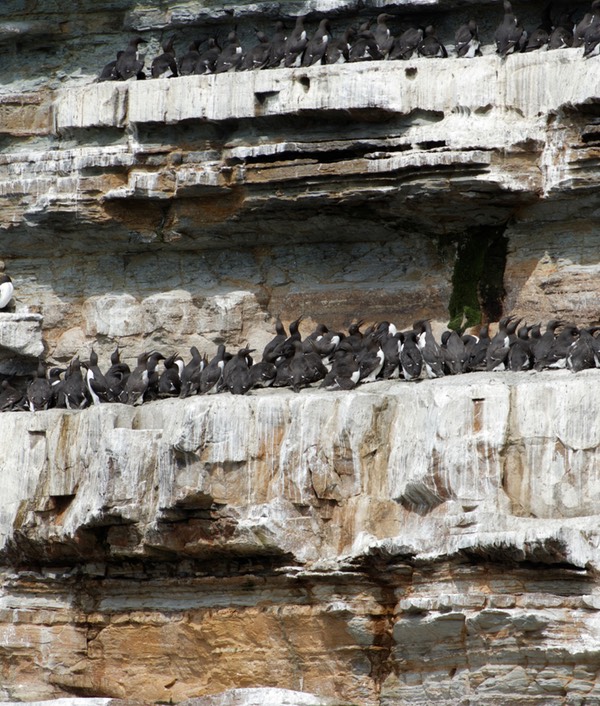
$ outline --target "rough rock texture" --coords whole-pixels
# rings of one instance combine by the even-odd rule
[[[174,701],[237,687],[283,686],[366,706],[399,703],[579,703],[585,697],[600,698],[597,676],[599,591],[598,476],[600,400],[588,391],[599,382],[596,370],[575,376],[565,372],[473,376],[435,381],[374,383],[351,393],[264,391],[240,399],[229,395],[152,403],[139,408],[109,405],[76,413],[11,414],[0,417],[0,435],[14,440],[0,470],[0,557],[5,566],[0,604],[0,646],[11,659],[3,661],[3,699],[30,699],[69,694]]]
[[[4,38],[15,54],[3,71],[0,191],[4,198],[2,254],[15,277],[18,309],[42,314],[46,352],[59,362],[92,345],[105,357],[117,341],[131,361],[143,346],[199,347],[211,351],[222,340],[234,346],[248,339],[262,345],[276,315],[289,322],[299,314],[340,327],[359,315],[370,320],[393,319],[403,326],[424,315],[442,323],[458,317],[498,319],[504,309],[535,319],[558,315],[582,321],[596,320],[595,282],[597,273],[596,183],[598,59],[582,61],[580,49],[497,58],[489,47],[499,10],[480,3],[467,11],[445,2],[434,18],[449,43],[457,24],[472,12],[480,22],[486,55],[476,60],[386,62],[263,71],[127,83],[93,83],[93,76],[135,30],[148,39],[147,61],[156,53],[158,37],[177,29],[179,46],[211,27],[220,37],[232,24],[226,8],[121,1],[109,21],[101,3],[85,4],[61,25],[57,8],[38,9],[41,25],[17,23],[18,9],[9,4],[15,34]],[[269,30],[280,6],[236,5],[240,33],[247,45],[257,22]],[[426,2],[392,6],[398,18],[395,27],[427,20]],[[338,4],[334,21],[335,32],[357,16],[355,6]],[[41,64],[34,62],[37,31],[51,47]],[[533,24],[544,5],[530,2],[518,10]],[[311,23],[333,9],[316,3],[308,16]],[[301,3],[285,5],[290,16],[302,10]]]
[[[0,4],[0,174],[2,257],[16,284],[14,312],[0,314],[0,373],[25,373],[41,353],[58,362],[95,347],[103,362],[117,342],[131,361],[144,348],[212,350],[218,343],[263,345],[275,319],[306,315],[303,332],[319,319],[338,327],[360,317],[409,325],[417,317],[495,319],[508,310],[532,320],[557,316],[587,323],[598,319],[598,57],[583,62],[580,49],[498,59],[489,49],[500,3],[424,0],[381,2],[204,3],[119,0],[70,3],[7,0]],[[98,697],[90,706],[108,706],[114,698],[168,703],[191,699],[190,706],[465,704],[600,704],[599,483],[598,372],[580,374],[478,375],[417,384],[377,383],[349,394],[278,391],[154,403],[137,409],[114,405],[73,413],[6,414],[0,422],[0,698],[12,702],[75,696]],[[135,32],[149,39],[147,57],[155,55],[161,38],[177,30],[179,48],[212,30],[222,39],[234,23],[247,44],[255,26],[270,31],[274,17],[308,13],[308,24],[330,13],[335,34],[351,21],[375,16],[384,5],[395,13],[394,28],[434,21],[449,44],[457,25],[473,13],[488,44],[482,59],[362,64],[118,84],[95,84],[93,78]],[[545,2],[514,3],[529,27],[537,25]]]

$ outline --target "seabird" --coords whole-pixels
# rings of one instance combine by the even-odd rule
[[[302,58],[301,65],[305,67],[311,66],[319,63],[323,63],[328,43],[330,39],[329,30],[329,21],[326,19],[322,19],[314,35],[308,42]]]
[[[13,295],[14,288],[11,277],[2,271],[0,274],[0,310],[4,309],[9,305]]]
[[[284,66],[288,68],[300,66],[302,55],[308,43],[307,34],[303,24],[304,16],[297,16],[296,23],[294,29],[287,39],[285,44],[284,55]]]
[[[121,56],[122,56],[125,51],[121,50],[117,52],[116,59],[106,64],[101,71],[96,80],[98,82],[117,80],[119,77],[116,69],[117,63]]]
[[[250,378],[252,387],[268,387],[272,385],[276,377],[277,372],[277,368],[274,363],[269,362],[265,360],[263,360],[255,364],[250,368]]]
[[[383,59],[383,56],[379,50],[377,44],[374,34],[368,28],[368,24],[366,23],[360,29],[356,38],[352,44],[349,53],[349,61],[353,62],[377,60]]]
[[[159,379],[158,388],[158,396],[162,398],[166,397],[179,396],[181,389],[181,378],[184,368],[184,364],[182,359],[177,352],[166,358],[163,362],[164,369]]]
[[[583,18],[576,26],[573,35],[573,47],[581,47],[584,43],[586,31],[594,24],[600,15],[600,0],[593,0],[591,7],[591,11],[585,14]]]
[[[214,70],[215,74],[234,71],[240,67],[243,56],[243,50],[235,31],[231,31],[227,37],[228,42],[217,57]]]
[[[199,392],[202,394],[212,394],[219,391],[225,365],[226,347],[220,343],[216,354],[202,371],[200,377],[200,388]]]
[[[373,35],[375,39],[378,49],[383,58],[387,58],[393,46],[395,40],[386,23],[389,20],[393,19],[392,15],[385,13],[380,13],[377,18],[377,24],[373,31]]]
[[[480,48],[481,44],[478,35],[478,27],[475,19],[470,19],[469,22],[459,27],[455,34],[455,50],[459,58],[472,58],[482,55]]]
[[[414,330],[403,332],[403,342],[400,354],[400,363],[404,379],[408,381],[419,379],[421,375],[423,362],[423,357],[417,343],[417,332]]]
[[[347,390],[353,389],[358,383],[360,376],[360,369],[352,345],[344,338],[340,343],[333,355],[332,369],[324,378],[320,387],[332,390],[338,389]]]
[[[467,357],[466,367],[467,371],[486,370],[486,361],[487,349],[490,343],[489,332],[489,324],[485,324],[480,327],[479,334],[472,346],[470,346]]]
[[[282,356],[282,349],[284,344],[287,339],[287,334],[281,321],[278,318],[275,324],[276,332],[276,336],[264,347],[262,355],[262,360],[269,362],[274,363]]]
[[[446,331],[442,334],[441,343],[441,347],[443,358],[445,373],[452,375],[456,375],[465,372],[466,364],[466,354],[465,345],[461,338],[456,331]]]
[[[278,21],[275,26],[275,31],[271,39],[269,55],[267,64],[268,68],[275,68],[281,66],[285,57],[285,51],[287,36],[283,22]]]
[[[193,75],[198,73],[199,64],[201,56],[199,51],[199,47],[201,43],[201,40],[194,40],[189,46],[187,51],[181,58],[179,62],[179,75],[184,76]]]
[[[214,73],[217,61],[221,52],[221,50],[215,37],[209,37],[208,42],[208,47],[201,55],[196,68],[196,73],[201,75],[209,73]]]
[[[597,17],[584,33],[584,48],[583,57],[587,58],[598,55],[600,52],[600,18]]]
[[[427,376],[431,379],[444,376],[442,361],[443,359],[441,350],[433,335],[429,321],[424,320],[413,323],[413,328],[417,333],[417,345],[421,353]]]
[[[225,364],[223,371],[223,376],[222,389],[228,390],[233,394],[239,395],[247,393],[252,385],[252,377],[250,373],[249,354],[254,350],[247,347],[242,349]]]
[[[197,394],[200,388],[200,382],[201,374],[205,366],[205,362],[197,347],[193,346],[190,349],[191,357],[190,361],[184,365],[180,373],[180,385],[179,396],[182,398]]]
[[[259,43],[247,52],[244,55],[240,66],[240,70],[264,69],[268,64],[271,47],[271,45],[266,35],[261,31],[257,31],[256,34]]]
[[[118,79],[127,80],[134,77],[138,78],[144,67],[144,61],[138,58],[138,46],[142,43],[146,43],[146,40],[141,37],[134,37],[129,41],[128,45],[116,62],[115,71]]]
[[[564,323],[559,320],[551,320],[547,322],[546,329],[543,335],[532,344],[531,348],[534,359],[534,369],[539,371],[548,365],[553,360],[552,355],[552,350],[554,342],[556,329]]]
[[[381,377],[384,379],[394,379],[400,377],[400,354],[404,338],[403,333],[397,331],[393,334],[388,334],[382,344],[382,348],[385,359],[383,367],[381,371]]]
[[[40,361],[37,369],[36,376],[29,384],[27,388],[27,398],[30,411],[34,412],[48,409],[52,394],[51,388],[46,376],[44,364]]]
[[[566,358],[566,367],[573,372],[578,372],[582,370],[596,367],[600,367],[600,361],[596,352],[596,342],[590,330],[586,329],[581,329],[577,340],[572,343],[568,350]]]
[[[394,59],[409,60],[413,55],[423,38],[424,32],[422,28],[410,28],[401,34],[395,41],[389,56],[390,59]]]
[[[125,397],[124,389],[127,379],[130,374],[130,367],[125,363],[121,363],[119,350],[118,346],[111,355],[111,366],[104,375],[108,388],[108,395],[109,401],[116,402],[125,402]]]
[[[13,410],[23,398],[23,393],[12,386],[9,380],[6,379],[2,381],[1,386],[2,390],[0,394],[0,412],[4,412]]]
[[[325,55],[325,64],[331,64],[344,63],[349,61],[349,54],[351,46],[351,42],[357,34],[353,27],[346,28],[346,30],[342,38],[334,39],[328,42]]]
[[[174,47],[174,36],[162,44],[163,53],[153,59],[151,66],[151,74],[152,78],[169,78],[178,76],[178,70]]]
[[[519,50],[519,43],[522,39],[523,33],[523,29],[519,24],[517,19],[513,12],[511,2],[504,0],[504,17],[503,21],[497,28],[494,36],[497,52],[501,57],[505,57],[509,54]]]
[[[417,48],[418,53],[421,57],[430,58],[446,58],[448,55],[447,51],[445,47],[438,38],[433,25],[428,25],[425,30],[424,36]]]
[[[532,364],[531,345],[529,337],[530,326],[525,325],[519,328],[517,337],[509,342],[509,351],[507,361],[509,369],[514,372],[523,371],[531,369]]]
[[[364,322],[363,320],[359,320],[359,321],[350,325],[348,329],[348,334],[344,339],[352,348],[355,353],[359,353],[363,346],[363,334],[360,329]]]
[[[98,405],[102,402],[108,401],[109,395],[108,384],[105,377],[98,366],[98,356],[92,347],[90,354],[89,362],[83,365],[86,369],[85,381],[88,392],[94,405]]]
[[[385,355],[382,349],[378,336],[373,336],[366,344],[357,355],[357,360],[359,364],[360,375],[359,380],[364,383],[368,383],[376,381],[377,377],[382,370],[385,360]]]
[[[513,319],[513,317],[505,317],[499,321],[499,327],[497,332],[491,340],[486,352],[486,371],[491,372],[504,371],[506,368],[506,363],[510,346],[510,335],[506,329]]]
[[[554,50],[558,49],[569,48],[573,46],[574,37],[573,32],[573,25],[570,16],[564,12],[558,23],[554,28],[549,38],[548,47],[549,50]]]
[[[77,410],[82,409],[88,406],[89,402],[86,383],[81,372],[81,364],[78,356],[75,356],[70,362],[64,375],[64,380],[59,393],[60,400],[58,404],[63,405],[70,410]]]
[[[544,22],[535,30],[531,34],[528,38],[523,48],[523,52],[527,53],[545,48],[547,48],[552,28],[547,22]]]

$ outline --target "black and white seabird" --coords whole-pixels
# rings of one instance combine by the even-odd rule
[[[323,19],[319,24],[318,28],[313,36],[307,43],[302,59],[301,65],[306,67],[321,63],[323,64],[328,42],[331,38],[330,35],[329,20]]]
[[[442,334],[441,343],[441,347],[445,372],[450,375],[456,375],[465,372],[467,355],[464,342],[456,331],[446,331]]]
[[[392,15],[385,13],[380,13],[377,18],[377,24],[373,30],[373,34],[379,51],[383,58],[387,58],[392,49],[395,39],[387,25],[387,21],[393,19]]]
[[[333,361],[331,371],[327,373],[322,382],[320,387],[331,390],[341,389],[342,390],[349,390],[355,388],[359,381],[360,375],[360,368],[352,346],[345,338],[340,343],[333,355]]]
[[[422,371],[423,361],[423,357],[419,348],[417,340],[417,332],[414,330],[403,332],[403,341],[400,353],[400,363],[404,379],[408,381],[416,380],[420,378]]]
[[[357,355],[357,360],[359,364],[360,373],[359,382],[367,383],[376,381],[377,377],[383,368],[385,360],[385,355],[382,349],[379,337],[375,334],[362,348]]]
[[[572,47],[574,41],[573,24],[569,15],[563,12],[558,23],[554,28],[549,38],[548,47],[549,50],[554,50]]]
[[[88,389],[81,370],[81,364],[78,356],[75,356],[69,364],[65,372],[63,384],[59,394],[62,395],[64,406],[70,410],[81,410],[89,405]]]
[[[433,335],[429,321],[423,320],[413,323],[413,328],[417,334],[417,344],[422,356],[427,376],[429,379],[444,377],[442,352]]]
[[[568,350],[566,358],[566,367],[573,372],[578,372],[585,369],[600,367],[600,359],[597,352],[597,342],[590,329],[581,329],[577,340],[572,343]]]
[[[423,39],[418,43],[417,50],[419,56],[427,58],[446,58],[448,55],[446,48],[437,36],[435,29],[432,25],[428,25],[425,29]]]
[[[351,44],[357,34],[353,27],[348,27],[341,38],[330,40],[327,45],[324,63],[329,65],[348,62],[349,60],[349,53],[351,48]]]
[[[201,55],[197,65],[195,73],[200,75],[205,74],[210,74],[215,72],[216,64],[221,52],[220,48],[215,37],[209,37],[208,41],[207,48]]]
[[[228,34],[227,43],[218,56],[216,60],[214,71],[216,74],[235,71],[240,67],[243,57],[243,50],[235,31],[233,31]]]
[[[19,390],[12,386],[10,380],[6,379],[1,382],[0,403],[0,412],[4,412],[13,410],[20,404],[24,394]]]
[[[374,34],[368,28],[368,24],[366,23],[360,28],[356,37],[351,46],[349,53],[349,61],[352,62],[379,60],[383,59],[383,56],[379,50],[377,44]]]
[[[176,57],[174,46],[174,41],[175,37],[172,37],[162,44],[163,53],[153,59],[151,66],[151,74],[152,78],[170,78],[179,76]]]
[[[496,46],[496,51],[501,57],[505,57],[509,54],[520,50],[520,43],[523,38],[523,30],[513,12],[511,2],[504,0],[504,17],[503,21],[498,27],[494,35]]]
[[[250,379],[252,387],[269,387],[273,384],[277,374],[277,368],[274,363],[263,360],[252,365],[250,369]]]
[[[412,58],[424,36],[424,30],[421,28],[410,28],[401,34],[395,41],[389,56],[390,59],[408,60]]]
[[[586,58],[597,56],[600,52],[600,18],[596,18],[584,33],[584,48],[583,57]]]
[[[552,350],[557,328],[562,325],[563,321],[551,319],[547,322],[545,332],[539,338],[535,338],[531,346],[531,349],[534,360],[534,369],[539,371],[548,365],[552,358]],[[537,328],[534,326],[531,333]]]
[[[573,35],[573,47],[579,47],[584,45],[586,31],[597,21],[600,16],[600,0],[594,0],[592,3],[590,12],[586,13],[580,22],[576,26]]]
[[[404,339],[404,336],[402,332],[397,331],[393,334],[388,334],[382,344],[382,348],[385,359],[383,367],[381,371],[381,377],[384,379],[397,379],[400,375],[400,354]]]
[[[200,388],[200,382],[201,374],[205,366],[205,362],[196,345],[190,348],[191,357],[190,361],[184,365],[180,373],[180,385],[179,396],[182,398],[197,394]]]
[[[267,66],[271,49],[271,44],[267,36],[261,31],[257,31],[256,36],[259,43],[257,44],[244,54],[240,66],[240,70],[247,70],[262,69]]]
[[[138,58],[138,46],[142,43],[146,43],[146,40],[141,37],[134,37],[129,42],[127,47],[117,60],[115,68],[118,80],[128,80],[135,77],[137,78],[144,69],[144,61]]]
[[[478,25],[474,19],[470,19],[469,22],[459,27],[455,34],[455,50],[459,58],[472,58],[482,55],[480,48],[482,46],[478,36]]]
[[[287,34],[283,22],[278,21],[275,26],[275,31],[271,39],[269,55],[267,65],[268,68],[275,68],[281,66],[285,57],[285,50],[287,38]]]
[[[0,276],[0,310],[4,310],[10,303],[13,296],[14,288],[13,282],[9,275],[1,271]]]
[[[491,372],[504,371],[506,368],[506,364],[510,347],[510,335],[507,330],[508,325],[512,322],[513,317],[505,317],[500,320],[498,330],[491,340],[486,352],[486,371]]]
[[[90,397],[94,405],[98,405],[102,402],[108,401],[109,397],[109,391],[108,384],[105,377],[98,366],[98,356],[92,347],[90,354],[89,361],[84,367],[86,371],[85,376],[85,383]]]
[[[307,34],[304,25],[304,16],[298,16],[296,20],[295,26],[291,33],[288,37],[285,44],[283,65],[288,68],[291,67],[299,67],[301,62],[302,56],[308,42]]]
[[[194,40],[189,46],[187,52],[179,59],[179,74],[182,76],[188,76],[198,73],[199,64],[201,56],[199,50],[201,40]]]
[[[27,398],[30,411],[34,412],[48,409],[52,394],[51,388],[46,376],[44,363],[40,361],[38,365],[36,376],[29,384],[27,388]]]
[[[219,391],[225,365],[226,349],[224,345],[220,343],[216,354],[202,371],[200,377],[200,387],[199,392],[202,394],[212,394]]]
[[[118,61],[125,51],[121,50],[117,52],[116,59],[106,64],[101,71],[96,80],[97,82],[112,81],[119,79],[116,68]]]
[[[530,370],[533,362],[531,351],[531,344],[529,337],[530,326],[525,325],[519,328],[516,339],[509,341],[509,351],[507,361],[507,368],[514,372]]]
[[[125,402],[125,397],[124,388],[131,371],[128,365],[120,361],[120,354],[118,346],[111,355],[111,366],[107,371],[104,376],[108,386],[108,395],[109,401],[116,402]]]
[[[247,393],[250,389],[252,385],[252,377],[250,373],[250,353],[254,350],[247,347],[242,349],[225,364],[223,371],[222,389],[230,391],[232,394],[239,395]]]
[[[158,388],[158,394],[159,398],[178,396],[181,390],[181,378],[184,368],[184,364],[182,358],[177,352],[164,359],[163,363],[164,369],[159,379]]]

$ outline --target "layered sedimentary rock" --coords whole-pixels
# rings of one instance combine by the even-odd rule
[[[229,395],[152,403],[137,409],[113,404],[84,411],[2,415],[0,429],[13,448],[2,460],[0,526],[3,578],[0,644],[10,659],[4,662],[4,699],[35,698],[71,694],[174,701],[237,687],[281,686],[359,704],[508,702],[551,704],[597,696],[598,584],[598,427],[597,372],[574,376],[567,372],[471,376],[412,384],[392,381],[372,384],[351,393],[264,391],[240,399]]]
[[[394,704],[600,704],[598,666],[598,375],[584,374],[475,375],[437,381],[376,383],[349,393],[267,391],[249,395],[163,401],[138,408],[108,405],[76,413],[3,414],[0,419],[0,698],[9,701],[81,696],[174,702],[203,697],[189,706],[257,704],[390,706]],[[597,227],[598,59],[583,61],[580,49],[497,58],[488,46],[499,15],[498,3],[395,2],[396,25],[436,22],[445,41],[472,12],[488,45],[478,60],[384,62],[126,83],[94,84],[94,77],[135,32],[150,40],[147,57],[157,54],[159,39],[176,30],[178,46],[209,30],[223,37],[235,22],[246,45],[256,25],[270,32],[274,18],[308,12],[308,24],[331,12],[336,35],[352,20],[375,16],[380,8],[351,2],[213,5],[118,2],[28,3],[26,10],[11,0],[0,6],[0,135],[1,255],[16,284],[14,312],[0,314],[0,373],[25,374],[41,355],[60,362],[95,345],[103,363],[117,342],[129,361],[145,348],[211,351],[218,343],[261,345],[270,335],[273,319],[306,315],[303,333],[318,319],[339,327],[358,317],[407,325],[425,315],[439,323],[512,311],[530,321],[557,316],[587,323],[597,319],[598,232]],[[544,2],[517,7],[536,27]]]

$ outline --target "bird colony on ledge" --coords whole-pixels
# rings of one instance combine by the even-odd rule
[[[151,60],[150,74],[151,78],[162,78],[219,73],[241,70],[305,66],[375,60],[409,60],[415,55],[423,57],[447,57],[449,52],[437,36],[434,25],[407,28],[395,36],[386,24],[395,17],[381,12],[373,28],[369,19],[358,28],[348,27],[341,38],[332,38],[328,19],[322,19],[310,40],[304,25],[304,16],[297,17],[295,27],[289,32],[279,20],[270,39],[261,31],[256,32],[258,44],[244,51],[235,31],[229,33],[226,45],[221,48],[214,36],[207,39],[207,45],[201,53],[202,40],[193,41],[184,55],[176,56],[173,37],[162,44],[163,53]],[[506,0],[504,4],[504,19],[494,33],[496,52],[504,58],[510,53],[584,46],[584,57],[593,56],[600,52],[600,0],[594,0],[588,13],[578,22],[574,22],[575,10],[568,8],[569,3],[549,4],[539,26],[530,33],[526,31],[513,11],[511,3]],[[144,59],[138,55],[138,46],[147,41],[141,37],[133,37],[125,50],[118,52],[116,60],[106,65],[98,77],[99,81],[147,78]],[[454,49],[458,57],[471,58],[482,55],[477,23],[472,19],[456,31]]]
[[[13,385],[10,379],[3,380],[0,396],[0,411],[39,411],[54,407],[76,410],[95,404],[117,402],[135,405],[162,398],[226,392],[244,394],[256,387],[290,387],[296,392],[315,383],[328,390],[351,390],[359,384],[385,379],[419,380],[424,373],[429,379],[475,371],[517,371],[567,367],[574,372],[600,366],[600,325],[583,328],[556,320],[549,320],[542,335],[541,324],[519,326],[521,319],[506,317],[499,322],[497,333],[490,338],[488,324],[481,327],[478,336],[445,330],[438,344],[427,320],[417,321],[410,330],[398,331],[392,323],[382,322],[361,331],[362,321],[352,324],[345,333],[331,331],[321,323],[303,341],[299,329],[301,318],[289,324],[289,336],[280,320],[276,325],[277,334],[264,348],[260,362],[254,363],[251,354],[255,351],[247,346],[232,354],[221,344],[211,361],[195,347],[190,348],[191,358],[186,364],[177,352],[167,357],[156,350],[140,354],[134,370],[120,360],[118,347],[112,355],[110,368],[102,374],[94,349],[85,363],[75,356],[66,369],[53,367],[47,371],[43,360],[39,363],[36,377],[23,388]],[[157,368],[162,360],[162,372]]]

